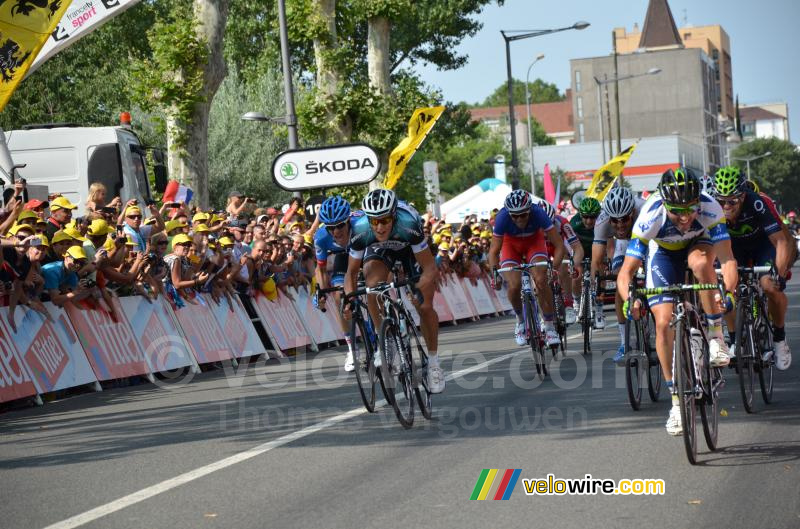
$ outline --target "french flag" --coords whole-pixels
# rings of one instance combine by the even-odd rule
[[[175,180],[171,180],[168,184],[163,195],[163,202],[176,202],[189,203],[193,197],[193,193],[192,189],[182,184]]]

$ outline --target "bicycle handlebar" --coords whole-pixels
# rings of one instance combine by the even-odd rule
[[[741,266],[736,269],[741,273],[750,273],[754,274],[769,273],[773,273],[776,271],[772,265],[768,265],[766,266],[745,267]],[[722,269],[714,269],[718,276],[722,275]]]
[[[662,287],[646,288],[642,288],[636,289],[636,293],[647,296],[659,295],[667,293],[674,293],[694,291],[719,290],[719,284],[709,284],[688,284],[670,285]]]
[[[543,262],[539,262],[528,264],[529,263],[514,266],[499,268],[497,272],[522,271],[527,270],[531,268],[540,268],[549,267],[550,263],[546,261],[541,261]]]

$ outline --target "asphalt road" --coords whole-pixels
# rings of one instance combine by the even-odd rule
[[[757,400],[758,414],[748,415],[742,409],[735,372],[727,370],[720,422],[720,450],[710,454],[701,440],[701,466],[688,465],[681,438],[667,436],[664,427],[670,401],[665,391],[657,404],[645,399],[641,411],[633,412],[627,401],[623,370],[611,363],[619,335],[613,327],[595,335],[592,357],[578,355],[577,329],[572,327],[569,356],[551,365],[552,377],[541,384],[533,381],[534,367],[527,351],[514,345],[510,317],[442,328],[442,362],[450,376],[445,394],[434,398],[434,421],[417,418],[413,430],[402,430],[389,407],[372,414],[363,413],[354,379],[342,372],[343,352],[327,351],[284,362],[260,363],[198,375],[192,382],[159,389],[150,384],[80,396],[0,416],[0,525],[10,528],[73,527],[155,528],[374,527],[615,527],[800,528],[800,331],[796,314],[800,304],[800,286],[790,285],[790,312],[787,334],[796,351],[791,369],[777,374],[773,405]],[[582,478],[587,474],[603,479],[648,478],[665,480],[664,496],[527,496],[520,478],[508,502],[468,501],[483,468],[521,469],[521,478]]]

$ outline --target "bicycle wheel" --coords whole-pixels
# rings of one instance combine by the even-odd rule
[[[381,325],[381,348],[384,353],[384,357],[381,368],[384,381],[387,385],[387,390],[393,393],[391,404],[401,425],[407,429],[413,425],[414,415],[414,402],[413,391],[410,376],[410,363],[403,346],[401,337],[395,320],[391,318],[385,318]],[[397,359],[400,365],[393,365]]]
[[[696,413],[696,398],[695,394],[696,380],[688,333],[684,327],[684,320],[679,320],[676,325],[674,348],[675,375],[683,430],[684,444],[688,460],[693,465],[697,463]]]
[[[648,390],[649,396],[652,402],[657,402],[660,398],[660,394],[662,382],[662,370],[655,346],[655,325],[652,313],[648,312],[646,318],[641,321],[643,350],[647,359],[648,370],[647,374],[648,382]]]
[[[717,384],[721,376],[719,369],[710,367],[708,348],[707,342],[704,342],[704,347],[702,365],[700,368],[703,391],[703,396],[700,408],[700,412],[704,435],[709,450],[715,451],[717,447],[718,433],[718,419],[719,415],[718,402],[718,389]]]
[[[366,409],[371,413],[375,411],[375,402],[377,375],[377,370],[374,364],[372,346],[371,342],[366,332],[363,320],[359,317],[354,315],[352,319],[350,334],[356,378],[362,400]]]
[[[738,372],[739,384],[741,394],[744,407],[747,413],[755,413],[753,399],[755,380],[754,362],[755,358],[755,353],[754,344],[752,338],[752,329],[746,320],[748,312],[751,310],[747,303],[741,303],[737,309],[736,322],[736,344],[735,348],[736,366]]]
[[[413,361],[413,385],[416,399],[423,417],[430,420],[432,416],[432,406],[431,393],[428,386],[428,357],[420,339],[419,334],[413,322],[409,322],[409,335],[406,344],[410,349],[408,355]]]
[[[762,398],[765,404],[770,404],[773,398],[774,380],[774,346],[771,326],[765,315],[763,303],[760,308],[759,315],[755,327],[755,339],[754,343],[758,345],[758,355],[754,360],[754,364],[758,372],[759,382],[761,390]],[[761,352],[773,350],[773,354],[768,360],[764,361]]]
[[[591,297],[588,292],[588,284],[586,284],[583,291],[581,305],[581,323],[583,339],[583,355],[587,354],[591,352],[592,323],[591,304]]]
[[[641,405],[642,387],[642,367],[643,361],[638,353],[640,350],[638,326],[637,322],[626,320],[625,325],[625,338],[626,366],[626,384],[629,402],[634,411],[638,411]]]
[[[559,346],[551,346],[553,355],[554,358],[557,354],[560,347],[563,354],[566,350],[566,332],[567,328],[566,323],[566,307],[561,286],[557,281],[553,287],[555,315],[555,329],[559,336]]]
[[[542,379],[547,375],[547,371],[543,343],[539,326],[538,315],[533,309],[533,302],[529,293],[524,296],[524,307],[527,330],[533,359],[539,378]]]

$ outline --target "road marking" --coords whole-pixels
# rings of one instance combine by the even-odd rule
[[[301,439],[367,412],[362,406],[262,444],[245,451],[209,464],[143,489],[59,522],[49,525],[44,529],[69,529],[78,527],[128,507],[215,472],[245,461],[292,442]],[[447,375],[445,380],[450,381],[491,365],[508,359],[524,352],[528,349],[505,354],[474,366]],[[581,332],[568,337],[568,341],[582,335]],[[384,399],[375,404],[386,405]]]

